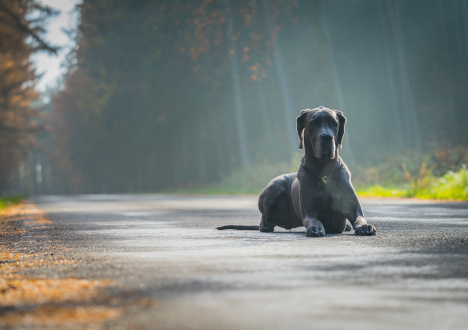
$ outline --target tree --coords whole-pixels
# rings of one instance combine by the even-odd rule
[[[428,0],[425,6],[418,6],[415,0],[383,2],[333,0],[312,2],[272,0],[256,1],[190,0],[84,0],[80,8],[81,22],[77,32],[77,44],[63,90],[55,98],[51,120],[54,124],[55,160],[73,192],[114,192],[149,191],[215,182],[227,174],[250,163],[290,161],[298,138],[294,129],[294,120],[300,109],[322,105],[342,109],[349,120],[343,155],[352,167],[350,145],[356,165],[380,160],[383,151],[396,153],[419,144],[428,145],[436,136],[457,141],[467,130],[453,121],[467,116],[462,110],[466,101],[466,35],[462,4],[455,2],[442,6],[440,0]],[[450,117],[437,109],[445,107],[450,108]],[[437,28],[431,21],[440,22],[444,29]]]
[[[28,59],[33,52],[41,50],[51,52],[56,52],[57,48],[49,45],[43,38],[44,30],[43,25],[46,19],[55,13],[50,7],[44,6],[36,1],[0,0],[0,7],[0,138],[0,193],[5,194],[12,191],[14,178],[21,164],[26,159],[26,151],[34,144],[35,136],[39,129],[38,120],[38,110],[32,108],[31,104],[38,96],[34,89],[36,76],[32,65]]]

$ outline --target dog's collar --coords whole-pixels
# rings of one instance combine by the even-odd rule
[[[331,177],[335,175],[339,172],[340,172],[343,166],[343,162],[342,164],[341,160],[338,160],[340,166],[333,171],[330,175],[325,176],[321,176],[317,174],[313,171],[309,169],[303,163],[303,168],[308,172],[315,176],[315,177],[319,179],[326,185]]]

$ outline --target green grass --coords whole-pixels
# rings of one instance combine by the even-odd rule
[[[450,171],[440,178],[433,178],[426,187],[414,192],[414,196],[419,198],[440,199],[468,200],[468,171],[465,167],[458,172]]]
[[[360,197],[413,197],[425,199],[452,200],[459,200],[464,201],[468,200],[468,171],[465,167],[456,172],[452,171],[447,172],[444,176],[438,178],[434,177],[430,174],[412,181],[409,185],[403,185],[395,187],[385,187],[378,185],[363,187],[358,187],[357,192]]]
[[[359,197],[410,197],[409,189],[402,187],[386,187],[379,185],[363,187],[357,187],[356,191]]]
[[[4,197],[0,198],[0,211],[8,206],[18,204],[26,198],[27,197],[23,196],[19,195],[20,196],[16,196]]]

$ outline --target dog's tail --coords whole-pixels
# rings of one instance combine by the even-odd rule
[[[232,229],[235,230],[259,230],[259,226],[251,225],[253,226],[239,225],[226,225],[224,226],[218,227],[215,229],[220,230]]]
[[[230,229],[235,230],[259,230],[259,226],[251,225],[253,226],[239,225],[224,225],[226,226],[222,226],[215,228],[218,230],[226,230]],[[346,226],[345,231],[351,231],[352,227],[351,225],[347,223]]]

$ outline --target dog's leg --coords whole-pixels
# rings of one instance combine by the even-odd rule
[[[376,228],[372,225],[368,224],[367,220],[364,217],[361,206],[359,202],[356,197],[356,205],[354,210],[346,215],[346,217],[352,225],[356,235],[363,236],[371,236],[376,235]]]
[[[283,175],[272,180],[259,196],[258,206],[262,216],[259,228],[260,232],[273,232],[276,225],[281,225],[284,211],[284,204],[283,200],[287,190],[288,184],[288,180],[286,175]]]
[[[260,232],[273,232],[275,227],[275,225],[268,220],[268,215],[266,212],[262,214],[262,218],[259,227]]]
[[[325,236],[325,229],[322,223],[317,219],[311,217],[307,217],[303,220],[303,224],[306,229],[306,236],[309,237],[318,237]]]
[[[351,184],[347,184],[342,187],[343,189],[341,195],[346,197],[341,198],[348,202],[340,204],[341,208],[341,212],[346,215],[346,217],[352,225],[356,235],[363,236],[371,236],[376,235],[376,228],[368,223],[364,216],[362,208],[357,195],[354,190]]]
[[[362,216],[357,216],[356,220],[354,221],[353,226],[356,235],[363,236],[371,236],[376,235],[376,230],[374,226],[367,223],[367,220]]]
[[[322,223],[319,219],[319,214],[318,214],[320,199],[316,197],[320,195],[320,194],[314,185],[307,178],[307,173],[301,175],[302,179],[299,179],[300,184],[297,190],[298,185],[294,185],[292,194],[293,198],[293,203],[298,201],[301,203],[295,203],[296,214],[300,212],[303,226],[306,228],[306,237],[320,237],[325,236],[325,229]],[[298,176],[302,173],[299,171]]]

